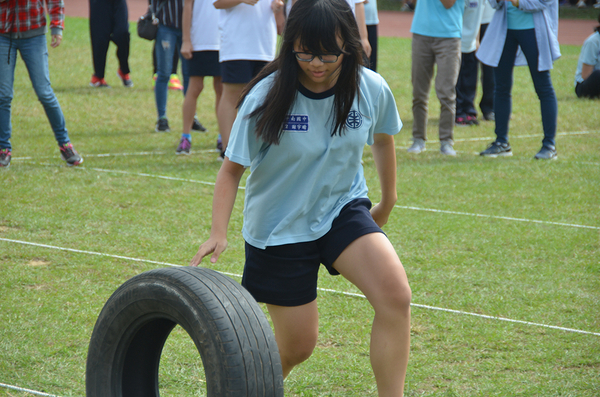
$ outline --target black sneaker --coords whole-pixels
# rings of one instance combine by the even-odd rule
[[[73,147],[73,146],[70,142],[60,146],[59,146],[62,158],[65,160],[68,166],[76,166],[82,163],[83,159],[77,152]]]
[[[484,120],[489,121],[495,121],[495,114],[492,110],[492,112],[483,113],[483,116]]]
[[[543,146],[541,149],[534,157],[536,159],[550,160],[557,159],[557,153],[555,148],[553,147],[547,146]]]
[[[500,143],[495,141],[490,144],[488,148],[480,153],[481,156],[492,157],[492,158],[506,156],[512,156],[512,152],[511,147],[509,143]]]
[[[0,167],[9,167],[11,160],[11,150],[9,149],[3,149],[1,150],[0,151]]]
[[[168,120],[165,116],[164,118],[159,118],[156,124],[155,131],[158,132],[170,132],[169,123],[168,125]]]
[[[192,127],[192,130],[202,132],[206,132],[207,130],[199,121],[195,116],[193,122],[191,129]]]

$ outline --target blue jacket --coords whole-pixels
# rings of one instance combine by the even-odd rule
[[[538,71],[544,71],[552,69],[554,60],[560,58],[561,54],[558,39],[558,0],[519,0],[519,9],[525,12],[532,13],[534,22],[537,45],[539,52]],[[501,56],[506,38],[507,28],[507,9],[505,0],[489,0],[490,5],[496,10],[476,55],[481,62],[492,67],[497,67]],[[516,66],[527,65],[527,61],[520,48],[519,48],[515,62]]]

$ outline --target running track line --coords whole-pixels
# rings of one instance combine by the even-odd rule
[[[173,152],[157,151],[147,151],[145,152],[113,153],[93,154],[86,154],[85,157],[111,157],[132,156],[155,155],[164,155]],[[600,130],[594,130],[592,131],[578,131],[557,133],[557,136],[567,136],[578,135],[595,134],[600,133]],[[456,139],[455,142],[482,141],[488,141],[494,138],[492,137],[476,137],[474,138]],[[521,135],[511,136],[511,139],[532,138],[541,136],[538,134],[536,135]],[[34,160],[34,157],[13,157],[11,161],[28,160]],[[214,148],[195,151],[195,153],[215,152]],[[440,141],[434,140],[428,140],[429,143],[437,143]],[[407,147],[397,146],[396,149],[404,149]],[[46,158],[57,157],[55,156],[46,156]],[[45,157],[37,157],[38,159]]]
[[[60,397],[55,395],[54,395],[36,391],[19,387],[18,386],[14,386],[2,383],[0,383],[0,387],[1,387],[17,391],[25,392],[36,395],[42,396],[55,397]]]
[[[396,208],[450,214],[486,218],[507,220],[543,224],[589,229],[600,230],[600,227],[596,226],[573,224],[522,218],[481,214],[444,210],[424,208],[409,206],[394,205]],[[210,185],[214,186],[214,182],[210,182],[187,179],[156,175],[118,170],[111,170],[96,168],[90,168],[89,169],[100,172],[111,172],[157,178],[168,180],[173,180]],[[76,167],[80,170],[87,170],[88,168],[82,167]],[[239,189],[244,189],[246,188],[240,185]]]
[[[474,313],[419,304],[411,303],[411,306],[426,309],[471,316],[488,319],[513,323],[535,326],[564,331],[589,335],[600,336],[600,333],[561,327],[501,317],[485,315]],[[169,263],[110,254],[61,247],[9,239],[0,238],[0,241],[33,246],[77,253],[100,256],[133,261],[173,267],[178,267],[182,265],[179,265]],[[333,290],[334,289],[317,288],[321,291],[366,299],[365,295],[355,293]],[[225,272],[218,272],[226,275],[241,278],[242,276],[238,274]]]

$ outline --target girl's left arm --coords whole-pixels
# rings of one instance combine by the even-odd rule
[[[389,216],[397,200],[396,181],[396,157],[394,136],[382,133],[376,133],[374,136],[374,142],[371,147],[380,182],[381,194],[381,201],[371,209],[371,213],[376,223],[382,228],[387,223]]]

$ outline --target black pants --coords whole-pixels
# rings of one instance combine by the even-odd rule
[[[493,68],[482,63],[480,63],[481,67],[481,73],[482,95],[479,106],[483,114],[487,114],[494,111],[494,92],[495,88],[494,75]],[[483,38],[487,28],[489,24],[482,24],[480,28],[480,43]]]
[[[110,42],[113,41],[117,47],[116,53],[121,71],[125,74],[130,73],[128,61],[130,46],[130,37],[128,19],[128,10],[126,0],[89,0],[90,4],[90,33],[95,77],[104,78],[105,74],[106,58]]]
[[[369,61],[369,68],[374,71],[377,71],[377,63],[378,41],[378,25],[367,25],[368,39],[370,45],[372,50]]]
[[[475,52],[469,53],[462,53],[461,62],[461,66],[456,87],[456,117],[477,116],[477,112],[474,105],[477,88],[477,72],[478,62],[475,56]]]
[[[582,82],[577,84],[575,90],[576,94],[579,98],[583,97],[594,98],[600,98],[600,70],[595,70],[590,76]]]

